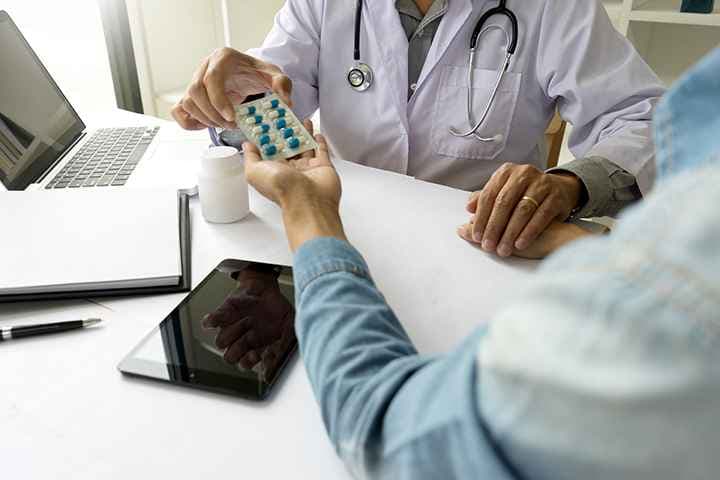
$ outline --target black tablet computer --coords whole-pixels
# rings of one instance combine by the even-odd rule
[[[241,260],[224,260],[149,334],[124,358],[117,368],[124,374],[145,377],[175,384],[219,392],[256,400],[265,399],[296,349],[297,343],[294,333],[294,287],[291,267]]]

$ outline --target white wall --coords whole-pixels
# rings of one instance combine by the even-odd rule
[[[80,112],[103,110],[116,107],[116,103],[99,8],[95,0],[74,0],[70,2],[46,0],[0,0],[0,7],[9,13],[50,73],[73,104]]]
[[[285,0],[225,0],[227,11],[227,19],[229,23],[229,45],[241,51],[260,46],[262,42],[272,26],[275,15],[285,2]]]
[[[194,72],[202,60],[216,48],[228,45],[240,50],[245,50],[260,45],[272,25],[275,14],[286,0],[126,0],[130,19],[144,105],[146,113],[170,119],[169,111],[181,97]]]

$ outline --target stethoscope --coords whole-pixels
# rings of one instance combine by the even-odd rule
[[[353,56],[354,60],[353,64],[348,71],[347,78],[349,84],[352,89],[358,92],[362,92],[367,90],[372,86],[374,78],[373,70],[368,64],[361,62],[360,47],[360,39],[362,16],[363,0],[357,0],[355,21],[354,38],[354,52]]]
[[[499,0],[499,5],[487,11],[478,21],[470,38],[469,60],[468,65],[467,109],[468,124],[472,127],[465,132],[459,131],[451,126],[449,130],[452,135],[458,137],[473,137],[482,142],[502,142],[503,136],[499,134],[488,138],[482,137],[477,133],[486,120],[517,47],[518,37],[518,24],[516,16],[506,5],[506,0]],[[506,54],[503,66],[499,72],[487,104],[478,122],[473,121],[472,106],[472,88],[474,76],[474,62],[479,40],[485,33],[494,29],[502,30],[506,37]],[[361,62],[360,49],[360,35],[363,0],[357,0],[354,37],[354,62],[347,75],[348,82],[353,91],[364,92],[372,86],[374,77],[373,70],[368,64]],[[494,15],[502,15],[509,19],[511,26],[511,35],[499,25],[484,26],[488,20]]]

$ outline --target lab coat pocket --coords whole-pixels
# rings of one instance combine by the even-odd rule
[[[487,117],[477,132],[479,136],[486,138],[499,136],[497,140],[486,142],[479,141],[474,136],[464,137],[453,136],[449,130],[453,126],[457,131],[466,132],[472,127],[468,120],[467,94],[468,76],[467,67],[448,66],[443,69],[440,87],[434,110],[432,133],[432,141],[437,154],[459,158],[493,160],[504,150],[507,143],[520,89],[521,73],[507,72],[504,76]],[[497,70],[474,69],[472,91],[473,121],[477,122],[488,104],[498,74]]]

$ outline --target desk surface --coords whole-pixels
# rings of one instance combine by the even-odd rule
[[[257,404],[225,396],[123,377],[115,368],[124,355],[180,301],[182,294],[160,296],[10,305],[0,305],[0,326],[98,316],[107,321],[98,329],[0,344],[0,465],[7,478],[137,479],[148,478],[196,479],[208,474],[241,478],[250,473],[254,478],[349,478],[329,442],[302,363],[295,360],[268,403]],[[394,174],[338,161],[337,165],[343,181],[342,215],[349,239],[365,255],[373,276],[422,353],[446,351],[483,322],[529,280],[535,262],[496,259],[458,239],[454,229],[466,220],[464,206],[468,193]],[[291,256],[283,232],[279,209],[251,190],[251,216],[233,225],[210,225],[203,220],[196,199],[192,202],[193,285],[197,284],[223,258],[242,258],[290,264]],[[118,111],[90,118],[90,125],[107,126],[158,124],[158,120]],[[195,148],[206,142],[203,132],[177,134]]]

